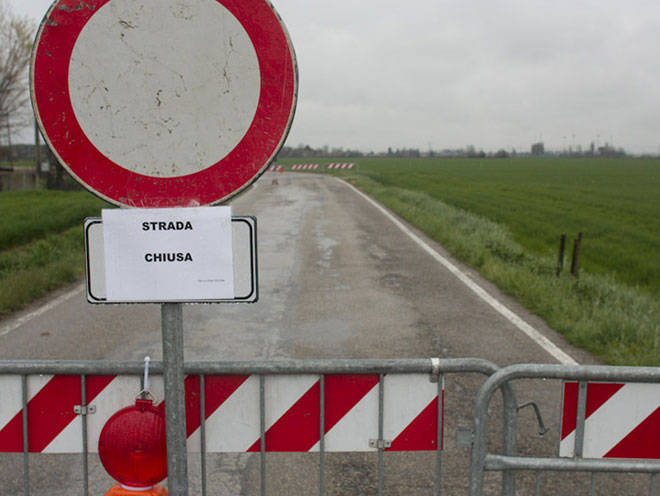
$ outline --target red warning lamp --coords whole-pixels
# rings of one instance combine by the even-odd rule
[[[110,476],[120,482],[124,489],[146,490],[164,479],[167,475],[166,432],[164,412],[153,406],[153,401],[149,399],[137,399],[136,404],[122,409],[115,413],[105,424],[100,435],[98,449],[100,459],[102,464]]]

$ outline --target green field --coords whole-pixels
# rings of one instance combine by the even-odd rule
[[[88,193],[83,191],[75,192],[53,191],[40,190],[34,191],[0,192],[0,218],[2,222],[0,232],[0,252],[11,248],[15,248],[34,240],[40,239],[49,234],[60,233],[71,227],[81,226],[85,217],[100,214],[100,208],[107,207],[108,204]]]
[[[473,267],[565,335],[569,341],[590,351],[610,364],[660,365],[660,161],[636,159],[565,159],[561,158],[469,159],[359,159],[346,160],[359,164],[355,171],[326,171],[322,166],[339,160],[318,160],[323,170],[347,179],[440,243],[458,258]],[[577,232],[583,232],[579,279],[572,277],[565,268],[560,279],[555,276],[560,233],[567,233],[567,265]]]
[[[20,160],[19,162],[18,160],[11,163],[7,161],[0,161],[0,168],[5,167],[31,167],[35,166],[33,161]]]
[[[100,208],[108,207],[106,203],[85,192],[38,191],[0,192],[0,290],[0,316],[22,308],[34,300],[63,285],[79,280],[84,271],[82,224],[85,217],[100,215]]]
[[[586,271],[599,274],[611,274],[618,281],[660,296],[660,161],[635,159],[524,159],[480,160],[462,159],[440,160],[400,160],[360,160],[360,173],[382,185],[422,192],[448,204],[484,217],[508,228],[516,241],[532,254],[543,256],[557,256],[561,232],[567,234],[569,256],[573,240],[580,231],[584,234],[580,252],[580,265]]]

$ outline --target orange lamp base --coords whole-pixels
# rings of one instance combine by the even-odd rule
[[[168,495],[167,491],[164,487],[157,485],[152,488],[148,490],[132,490],[123,488],[120,484],[115,484],[106,494],[105,496],[166,496]]]

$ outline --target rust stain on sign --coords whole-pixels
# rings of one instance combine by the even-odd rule
[[[73,7],[69,7],[66,5],[62,4],[58,5],[58,9],[69,13],[87,8],[92,11],[95,10],[95,5],[86,3],[81,1],[79,4]]]

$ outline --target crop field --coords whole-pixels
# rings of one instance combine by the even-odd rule
[[[20,160],[19,161],[15,161],[11,163],[7,161],[0,161],[0,168],[6,167],[4,168],[13,167],[15,168],[20,167],[30,167],[34,166],[34,162],[32,161]]]
[[[36,191],[0,192],[0,316],[22,308],[34,300],[63,285],[80,279],[84,270],[82,235],[82,224],[85,217],[100,215],[100,208],[108,207],[106,203],[86,192]]]
[[[507,226],[516,241],[532,254],[557,257],[560,234],[567,233],[567,256],[571,252],[573,239],[582,231],[583,237],[580,253],[580,266],[588,272],[611,275],[619,282],[639,288],[660,297],[660,160],[622,159],[530,159],[475,160],[467,159],[433,160],[360,160],[360,173],[381,185],[422,192],[445,203],[476,214],[494,222]]]
[[[511,159],[359,159],[349,160],[359,165],[355,171],[326,171],[324,164],[335,160],[320,160],[321,170],[345,178],[439,242],[456,257],[471,266],[545,320],[574,344],[590,351],[607,363],[623,365],[660,365],[660,164],[660,160],[620,159],[515,158]],[[573,239],[582,231],[579,279],[568,274]],[[561,277],[556,276],[559,241],[561,233],[567,233],[565,266]]]
[[[11,248],[15,248],[50,234],[59,233],[71,227],[81,226],[85,217],[100,214],[100,208],[107,208],[107,204],[88,193],[83,191],[72,192],[39,190],[35,191],[7,192],[0,193],[0,218],[2,222],[0,230],[0,252]]]

